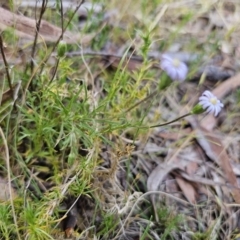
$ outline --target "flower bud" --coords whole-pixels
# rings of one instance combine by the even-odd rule
[[[204,112],[205,112],[205,108],[204,110],[203,108],[200,104],[196,104],[192,109],[190,112],[192,114],[200,114]]]
[[[65,41],[61,40],[58,45],[57,50],[57,55],[59,58],[64,57],[65,54],[67,50],[67,45]]]
[[[167,76],[165,75],[167,74],[163,74],[163,75],[160,80],[159,85],[159,90],[164,90],[172,84],[172,83],[171,79]]]

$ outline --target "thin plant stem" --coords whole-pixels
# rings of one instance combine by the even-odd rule
[[[150,94],[146,97],[135,104],[123,112],[126,113],[130,111],[134,108],[141,104],[142,103],[155,96],[156,94],[157,96],[158,90],[156,90]]]
[[[42,3],[42,5],[39,18],[37,23],[36,24],[36,29],[34,41],[31,54],[31,65],[30,63],[31,74],[33,73],[34,65],[34,59],[36,48],[37,41],[39,33],[41,21],[44,13],[45,12],[48,1],[49,0],[43,0]]]
[[[152,128],[163,126],[168,125],[177,121],[188,116],[192,115],[192,113],[188,113],[186,114],[185,114],[173,120],[162,124],[159,124],[155,125],[149,127]]]
[[[62,35],[62,39],[63,37],[64,31],[64,27],[63,12],[63,7],[62,0],[60,0],[60,3],[61,7],[60,5],[61,10],[60,8],[61,16],[61,21]],[[60,57],[59,59],[58,57],[55,65],[54,71],[53,73],[50,81],[49,84],[51,84],[55,77],[60,61]]]
[[[51,80],[50,80],[48,85],[50,85],[54,79],[58,68],[60,62],[60,58],[58,56],[54,69],[54,71],[52,75]]]
[[[11,81],[11,79],[9,71],[9,66],[7,61],[6,58],[4,51],[4,49],[2,36],[0,33],[0,49],[3,59],[5,67],[5,69],[7,77],[8,82],[12,97],[14,100],[14,94],[13,87]]]
[[[55,43],[50,53],[43,59],[39,65],[33,72],[29,80],[26,85],[23,95],[22,100],[22,105],[25,102],[26,96],[27,91],[33,79],[37,73],[40,68],[40,73],[38,74],[41,74],[44,68],[46,63],[56,48],[59,42],[62,38],[64,33],[66,30],[68,26],[71,22],[73,18],[84,1],[82,0],[76,8],[64,29],[62,33],[59,37],[57,41]]]
[[[52,52],[48,54],[45,58],[41,64],[41,68],[40,73],[41,75],[41,71],[42,72],[46,62],[47,62],[50,57],[56,48],[60,40],[62,39],[65,32],[67,28],[71,22],[73,18],[77,12],[79,8],[80,8],[84,1],[85,0],[80,1],[80,2],[74,11],[65,27],[64,27],[62,32],[58,39],[55,43],[51,51]]]

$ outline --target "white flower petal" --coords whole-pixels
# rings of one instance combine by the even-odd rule
[[[163,54],[161,58],[161,61],[160,66],[162,70],[166,72],[169,77],[173,80],[179,81],[183,81],[186,79],[188,71],[188,68],[186,64],[182,62],[177,59],[173,59],[173,58],[166,54]],[[177,65],[176,63],[177,61]]]
[[[173,67],[168,67],[170,68],[166,69],[166,72],[168,76],[172,79],[175,77],[175,69],[171,68]]]
[[[208,90],[204,91],[205,92],[201,95],[208,97],[209,98],[211,98],[215,96],[209,91]]]
[[[179,70],[177,72],[177,80],[182,81],[184,81],[186,76],[184,72]]]
[[[214,115],[216,117],[218,115],[219,111],[215,108]]]
[[[211,105],[207,102],[200,102],[199,101],[200,105],[202,105],[203,108],[206,109]]]
[[[221,106],[219,105],[215,107],[215,117],[219,114],[221,110]]]
[[[184,63],[182,66],[182,71],[181,69],[182,73],[182,80],[181,78],[182,81],[186,79],[188,72],[188,68]]]
[[[173,59],[168,55],[167,54],[163,54],[161,57],[162,60],[166,60],[167,61],[172,62]]]
[[[215,109],[213,105],[209,105],[207,111],[209,113],[214,113]]]
[[[203,101],[209,101],[209,98],[205,96],[202,96],[198,98],[200,99],[198,100]]]
[[[224,106],[216,97],[210,91],[206,90],[206,92],[205,90],[200,98],[199,96],[199,103],[202,107],[202,108],[206,110],[207,113],[212,113],[216,117]]]
[[[170,66],[171,68],[171,63],[170,63],[166,61],[162,62],[160,66],[162,70],[167,71],[165,70],[169,68]]]
[[[178,78],[178,74],[177,69],[173,69],[175,68],[171,69],[170,68],[169,75],[173,80],[177,80]]]

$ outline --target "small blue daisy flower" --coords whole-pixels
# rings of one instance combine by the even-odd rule
[[[208,112],[206,113],[212,113],[216,117],[224,106],[220,101],[221,100],[218,100],[216,96],[211,93],[211,92],[207,90],[205,91],[204,91],[202,95],[199,99],[199,103],[202,107],[204,109]]]
[[[160,66],[162,70],[166,72],[169,77],[173,80],[179,81],[181,82],[185,80],[188,73],[188,68],[186,64],[177,59],[172,58],[166,54],[163,54],[161,58],[161,62]]]

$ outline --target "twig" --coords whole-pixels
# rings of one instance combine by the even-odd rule
[[[64,23],[63,18],[63,5],[62,0],[60,0],[61,10],[60,8],[61,12],[61,22],[62,34],[63,36],[64,30],[64,26],[63,21]]]
[[[12,85],[11,80],[11,78],[9,72],[9,66],[5,56],[3,42],[2,36],[0,33],[0,49],[3,59],[5,67],[7,78],[8,82],[12,97],[14,100],[14,94]]]
[[[48,0],[43,0],[42,3],[42,5],[39,18],[37,23],[36,24],[36,29],[34,41],[31,54],[31,64],[30,66],[31,70],[31,74],[33,73],[34,65],[34,56],[35,54],[37,41],[40,27],[41,22],[44,12],[45,12]]]
[[[61,10],[60,8],[61,16],[61,22],[62,34],[62,38],[64,33],[64,28],[63,13],[63,5],[62,0],[60,0],[60,3],[61,7],[60,5]],[[57,58],[57,60],[55,66],[54,71],[52,75],[52,77],[49,83],[49,84],[52,83],[53,79],[54,80],[59,64],[60,60],[60,58]]]
[[[6,164],[7,172],[8,184],[10,199],[12,211],[13,215],[14,223],[16,227],[16,232],[19,240],[21,240],[21,238],[18,229],[17,220],[14,206],[13,199],[11,183],[11,175],[10,170],[11,172],[10,166],[9,155],[9,151],[7,141],[5,136],[1,127],[0,128],[0,135],[1,135],[5,150],[6,158]]]
[[[57,58],[56,65],[55,63],[54,71],[52,75],[51,80],[50,80],[48,85],[50,85],[54,79],[59,65],[60,59],[61,58]]]

